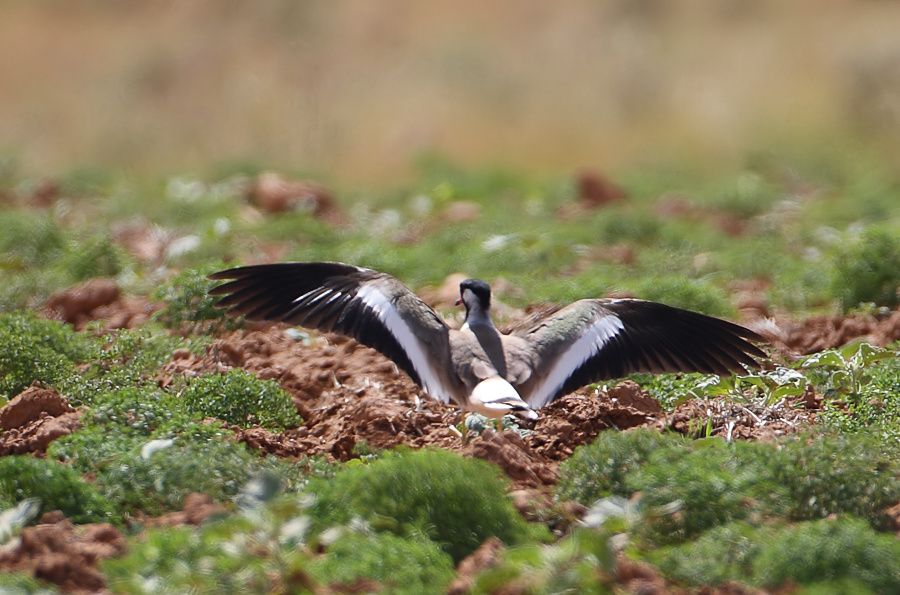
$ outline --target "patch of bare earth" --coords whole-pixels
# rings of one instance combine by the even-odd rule
[[[304,421],[303,426],[278,433],[262,428],[233,428],[237,439],[265,453],[288,457],[323,455],[342,462],[357,456],[360,450],[389,448],[401,444],[416,448],[429,446],[443,448],[493,462],[504,470],[516,488],[542,488],[556,483],[556,467],[579,446],[593,441],[603,429],[623,430],[641,425],[687,432],[706,427],[711,410],[713,434],[741,438],[756,438],[793,431],[811,420],[809,411],[797,405],[801,413],[791,413],[796,405],[788,403],[764,412],[737,405],[687,403],[667,416],[653,398],[630,380],[607,390],[583,388],[541,409],[540,418],[523,438],[511,430],[499,433],[490,430],[463,438],[452,428],[463,419],[459,409],[428,398],[392,363],[378,353],[344,337],[329,335],[297,338],[285,325],[273,325],[253,330],[238,330],[216,340],[201,357],[179,349],[160,373],[159,382],[165,386],[181,378],[242,368],[264,379],[275,380],[290,393]]]
[[[22,571],[58,586],[66,592],[77,593],[94,593],[104,590],[106,586],[104,578],[98,567],[101,560],[123,554],[126,548],[124,536],[110,524],[75,525],[58,512],[52,512],[44,515],[37,525],[24,528],[20,536],[0,548],[0,568],[4,571]]]
[[[805,355],[841,346],[857,340],[884,346],[900,339],[900,308],[886,315],[860,314],[815,316],[799,321],[779,318],[758,318],[747,323],[748,327],[758,332],[771,341],[779,351]]]
[[[31,386],[15,397],[0,409],[0,455],[35,453],[43,454],[50,443],[57,438],[70,434],[79,427],[79,413],[69,406],[66,400],[54,390],[35,386]]]

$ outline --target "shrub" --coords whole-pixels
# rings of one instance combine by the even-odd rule
[[[269,558],[264,548],[235,547],[235,544],[255,543],[255,537],[247,519],[231,518],[196,530],[184,527],[149,530],[130,543],[128,553],[121,558],[104,560],[102,567],[113,592],[127,594],[180,593],[272,593],[278,586],[295,587],[287,592],[303,592],[290,580],[288,561]],[[288,575],[281,579],[280,572]]]
[[[73,282],[81,281],[95,277],[113,277],[121,272],[127,259],[125,253],[113,243],[109,236],[103,235],[88,238],[82,241],[70,244],[66,253],[58,264],[60,268],[64,270]]]
[[[98,425],[84,427],[73,433],[53,441],[48,447],[47,457],[66,463],[80,473],[102,474],[108,466],[116,463],[124,457],[130,457],[139,452],[141,446],[148,439],[140,434],[125,433]]]
[[[148,436],[162,427],[182,426],[190,422],[190,416],[184,410],[183,404],[177,397],[149,387],[131,387],[108,392],[100,396],[82,420],[92,424],[113,424],[119,427],[111,431],[118,432],[126,431]]]
[[[203,492],[219,502],[235,495],[243,484],[264,469],[278,469],[278,476],[286,476],[289,464],[262,458],[248,450],[244,445],[231,442],[196,442],[190,439],[175,438],[173,444],[154,453],[146,459],[133,450],[118,458],[106,467],[96,480],[98,488],[121,513],[141,511],[152,515],[179,508],[185,496],[192,492]]]
[[[57,223],[44,213],[34,213],[4,209],[0,216],[0,254],[4,254],[4,260],[10,259],[24,269],[43,266],[51,264],[63,254],[66,242],[65,235]]]
[[[873,592],[878,593],[897,592],[900,587],[900,543],[892,535],[875,533],[864,521],[849,516],[835,520],[821,520],[785,526],[754,528],[744,523],[733,523],[710,530],[695,541],[653,552],[650,556],[667,577],[693,585],[717,585],[729,581],[740,581],[774,589],[791,582],[813,586],[810,592],[831,593]]]
[[[509,544],[519,543],[528,536],[529,529],[506,497],[506,486],[497,468],[481,460],[468,459],[446,451],[392,451],[368,465],[348,466],[329,480],[315,480],[310,483],[310,491],[316,495],[316,501],[311,510],[315,521],[321,526],[346,523],[355,516],[369,521],[376,527],[404,534],[414,531],[422,531],[440,545],[457,562],[477,548],[487,537],[495,536]]]
[[[235,495],[242,485],[257,474],[266,471],[273,473],[285,486],[292,487],[303,479],[295,464],[275,458],[263,458],[243,445],[229,440],[231,433],[216,424],[202,424],[177,420],[146,436],[144,427],[124,432],[107,424],[94,424],[53,442],[48,450],[48,456],[68,462],[80,472],[94,474],[97,488],[120,516],[140,511],[150,514],[157,514],[180,507],[185,496],[192,492],[202,492],[220,501]],[[157,443],[156,451],[142,455],[142,448],[152,440],[171,439],[172,443]]]
[[[329,585],[350,585],[365,579],[376,581],[384,591],[399,595],[408,594],[445,593],[450,582],[455,576],[453,563],[449,555],[445,553],[433,542],[421,536],[400,537],[390,533],[367,535],[350,532],[328,547],[324,556],[309,567],[311,575],[320,582]]]
[[[799,520],[822,518],[834,513],[850,513],[867,519],[877,526],[885,526],[887,522],[882,511],[900,499],[900,445],[858,433],[843,435],[826,434],[813,437],[805,436],[788,441],[766,459],[767,473],[785,494],[775,505],[792,519]]]
[[[94,486],[86,482],[72,469],[55,461],[24,456],[8,456],[0,458],[0,500],[14,504],[26,498],[35,497],[41,500],[43,511],[60,510],[75,522],[95,522],[108,520],[110,513],[108,506]]]
[[[836,256],[832,289],[835,296],[839,298],[845,310],[865,302],[873,302],[877,305],[892,307],[900,305],[900,240],[895,234],[883,229],[868,228],[858,241],[846,246]]]
[[[694,585],[714,586],[733,580],[748,580],[752,573],[752,563],[760,548],[758,530],[744,522],[733,522],[709,530],[693,541],[679,545],[660,549],[650,554],[650,558],[668,578]]]
[[[644,428],[625,432],[607,431],[601,433],[593,443],[578,448],[568,460],[564,461],[560,467],[560,477],[556,492],[560,499],[570,499],[588,505],[601,498],[612,495],[627,497],[630,493],[625,482],[627,476],[645,463],[653,452],[659,449],[665,449],[677,452],[686,452],[691,446],[678,434],[665,434]]]
[[[202,376],[192,381],[181,394],[186,411],[194,415],[215,417],[227,422],[245,427],[257,424],[269,428],[278,430],[299,425],[302,421],[297,413],[290,395],[273,381],[259,379],[252,374],[239,369],[233,369],[224,374],[213,374]]]
[[[581,593],[595,595],[604,595],[614,592],[610,584],[615,572],[615,553],[608,545],[611,535],[591,530],[578,529],[551,545],[528,544],[505,551],[497,564],[480,572],[477,576],[471,590],[472,595],[484,595],[507,592],[544,593]]]
[[[762,450],[768,453],[773,449],[769,446],[743,442],[730,445],[715,439],[676,458],[671,452],[661,451],[652,455],[647,463],[626,479],[626,485],[631,492],[642,492],[641,504],[644,509],[644,519],[637,531],[655,543],[672,543],[685,540],[715,526],[744,518],[759,504],[750,497],[756,494],[768,496],[775,490],[761,471]],[[661,512],[660,509],[677,502],[680,508],[673,514]]]
[[[59,322],[41,319],[31,313],[15,312],[0,315],[0,364],[0,395],[14,396],[35,381],[53,384],[74,373],[74,364],[88,358],[92,351],[92,345],[87,337],[75,332],[71,327]]]
[[[61,382],[59,388],[68,397],[70,402],[76,405],[86,404],[91,405],[101,395],[124,388],[132,388],[148,385],[157,386],[153,377],[162,365],[171,358],[171,354],[176,348],[189,345],[184,339],[172,336],[158,329],[154,332],[146,328],[132,330],[120,330],[111,332],[103,336],[104,343],[86,368],[76,375],[72,375]]]
[[[843,580],[858,581],[877,593],[900,592],[900,542],[893,535],[876,533],[862,519],[843,518],[836,520],[820,520],[782,529],[770,538],[760,540],[760,551],[753,561],[754,582],[767,587],[778,587],[789,581],[805,584],[818,583],[824,580]]]
[[[240,319],[227,316],[224,310],[215,307],[218,297],[210,295],[209,291],[219,283],[206,278],[208,274],[224,268],[221,263],[185,270],[176,275],[154,293],[154,298],[165,303],[163,307],[153,317],[169,329],[211,332],[224,328],[229,329],[241,327]]]

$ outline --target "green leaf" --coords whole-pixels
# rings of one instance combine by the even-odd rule
[[[846,367],[847,362],[841,354],[834,350],[827,350],[810,356],[806,358],[801,366],[803,368],[807,368],[819,366],[828,367],[826,366],[837,367]]]

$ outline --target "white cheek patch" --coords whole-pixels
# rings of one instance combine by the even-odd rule
[[[426,393],[446,403],[450,401],[450,392],[442,384],[429,363],[429,360],[423,349],[423,345],[415,336],[407,323],[387,297],[377,287],[370,285],[363,285],[357,293],[357,298],[369,306],[388,331],[397,341],[409,359],[420,378]]]
[[[625,329],[620,317],[611,314],[607,314],[597,320],[567,349],[557,358],[550,368],[546,376],[532,392],[528,400],[528,404],[535,409],[542,407],[548,403],[565,382],[584,362],[593,357],[615,336]]]

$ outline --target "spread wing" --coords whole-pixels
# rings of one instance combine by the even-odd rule
[[[579,301],[548,314],[527,328],[512,331],[513,335],[521,337],[529,343],[535,365],[532,375],[518,390],[531,407],[539,408],[559,397],[584,385],[601,380],[622,377],[635,372],[696,372],[728,374],[759,366],[756,358],[766,358],[765,353],[749,341],[764,341],[759,335],[741,326],[716,318],[654,302],[632,299],[595,299]]]
[[[231,313],[242,315],[252,320],[282,321],[323,331],[343,334],[377,350],[392,360],[431,396],[447,402],[451,394],[447,372],[449,368],[449,329],[441,317],[394,277],[381,272],[340,263],[314,262],[310,263],[283,263],[240,267],[213,273],[209,278],[228,281],[211,289],[211,294],[223,296],[216,304]]]

